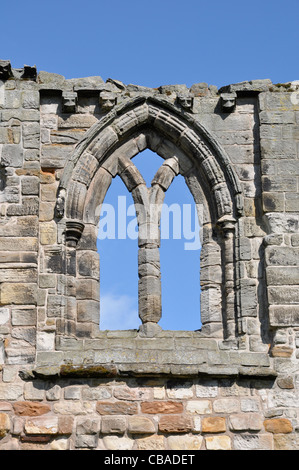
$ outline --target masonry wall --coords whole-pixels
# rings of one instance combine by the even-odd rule
[[[146,450],[296,450],[298,445],[299,258],[299,195],[299,86],[297,82],[274,85],[269,79],[228,85],[222,89],[200,83],[188,88],[184,85],[167,85],[155,90],[110,79],[105,82],[99,77],[68,80],[61,76],[44,72],[37,73],[35,68],[13,69],[9,61],[0,61],[0,433],[0,450],[53,449]],[[100,269],[93,221],[91,213],[93,197],[100,201],[106,186],[116,174],[121,174],[131,192],[141,190],[140,181],[127,160],[147,147],[158,152],[167,163],[157,184],[165,190],[169,175],[183,174],[192,194],[210,208],[205,223],[202,261],[202,317],[204,325],[201,331],[163,331],[159,326],[159,273],[146,270],[160,265],[143,256],[140,267],[142,316],[140,329],[127,331],[98,331],[100,297],[98,285]],[[202,160],[201,167],[204,183],[200,190],[196,172],[197,158]],[[143,254],[157,255],[157,245],[140,245]],[[101,160],[104,147],[108,159]]]

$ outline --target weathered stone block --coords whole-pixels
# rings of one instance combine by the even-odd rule
[[[274,419],[266,420],[264,422],[265,430],[274,434],[287,434],[292,432],[293,431],[293,427],[290,421],[290,420],[282,418],[278,418]]]
[[[41,167],[44,168],[58,168],[56,169],[64,168],[66,161],[70,154],[70,150],[69,146],[59,145],[51,146],[53,145],[43,145],[41,152]]]
[[[224,417],[208,417],[202,419],[202,432],[205,433],[214,433],[212,434],[224,432],[226,431],[226,421]]]
[[[126,418],[122,416],[118,416],[114,417],[103,416],[101,422],[101,433],[104,434],[124,434],[124,431],[125,433],[127,427],[126,422]]]
[[[9,432],[11,427],[9,415],[5,413],[0,413],[0,438],[2,438]]]
[[[183,411],[183,404],[179,402],[169,401],[157,401],[153,402],[145,402],[141,403],[141,409],[142,413],[147,414],[175,414],[182,413]]]
[[[25,422],[24,427],[26,434],[34,434],[40,435],[38,434],[47,435],[54,435],[58,433],[58,416],[41,416],[34,418],[28,418]]]
[[[217,450],[219,451],[232,450],[232,446],[231,439],[229,436],[213,436],[209,437],[205,437],[205,441],[207,450],[213,450],[213,451]]]
[[[20,145],[8,144],[4,144],[2,148],[1,157],[1,163],[3,166],[12,167],[21,167],[23,163],[23,150],[21,146]]]
[[[116,402],[102,402],[98,401],[96,407],[96,411],[101,415],[133,415],[137,414],[138,410],[138,406],[137,403],[131,402],[122,401]]]
[[[50,221],[52,222],[44,222],[40,224],[40,243],[43,245],[55,245],[55,244],[57,240],[57,227],[55,221]]]
[[[25,401],[21,401],[19,402],[15,402],[13,405],[14,411],[17,416],[38,416],[46,414],[51,410],[51,408],[48,404],[44,404],[39,402]]]
[[[33,283],[34,284],[28,283],[8,283],[6,282],[1,284],[0,289],[0,305],[16,304],[21,305],[36,304],[37,300],[37,285]]]
[[[23,124],[22,130],[23,140],[23,147],[27,149],[27,148],[32,149],[39,149],[40,147],[40,127],[39,123],[26,123],[28,124]]]
[[[159,423],[159,431],[165,433],[173,434],[180,433],[188,433],[192,431],[193,426],[191,418],[187,416],[179,415],[165,415],[160,418]]]
[[[231,415],[229,419],[229,428],[234,432],[257,432],[262,430],[263,424],[263,420],[261,415],[256,413],[246,413],[240,414]]]
[[[265,257],[267,266],[298,266],[299,262],[299,248],[295,247],[272,247],[268,246],[265,252]]]
[[[186,411],[195,414],[203,415],[212,413],[212,404],[210,400],[194,400],[192,401],[188,401],[186,407]]]
[[[156,430],[155,431],[155,426],[152,420],[146,417],[140,416],[130,416],[128,419],[128,431],[132,434],[154,434]]]
[[[297,286],[277,286],[273,287],[268,287],[268,299],[270,304],[276,304],[280,305],[289,304],[299,304],[299,287]]]
[[[28,109],[37,109],[39,108],[40,100],[40,95],[38,91],[29,90],[27,91],[23,91],[21,94],[21,101],[23,108]]]

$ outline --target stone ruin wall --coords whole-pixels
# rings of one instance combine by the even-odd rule
[[[230,85],[219,89],[199,82],[189,89],[184,85],[168,85],[155,89],[94,77],[67,80],[59,75],[36,71],[36,67],[12,68],[10,61],[0,61],[0,418],[0,450],[79,449],[120,450],[197,450],[298,449],[299,389],[298,361],[299,335],[299,191],[299,83],[272,84],[270,80],[258,80]],[[161,206],[165,192],[177,174],[183,175],[196,203],[203,204],[203,244],[201,258],[201,316],[203,325],[200,331],[164,331],[158,326],[161,315],[161,286],[159,258],[159,211],[149,219],[146,210],[151,200]],[[141,203],[147,214],[139,214],[139,304],[140,330],[99,331],[99,256],[96,249],[98,209],[112,180],[118,173],[137,202]],[[149,190],[131,159],[147,147],[165,159]],[[146,227],[154,226],[154,237],[148,237]]]

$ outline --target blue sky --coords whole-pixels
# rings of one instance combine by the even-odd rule
[[[105,80],[112,78],[120,80],[127,84],[131,83],[151,87],[170,84],[185,84],[189,87],[194,83],[203,82],[220,87],[228,84],[247,80],[269,78],[275,83],[299,79],[298,63],[299,23],[299,0],[290,0],[285,3],[274,0],[253,0],[246,2],[231,0],[210,2],[199,0],[159,0],[143,1],[131,0],[110,2],[99,0],[52,0],[48,2],[33,0],[15,0],[1,4],[0,59],[10,59],[13,67],[20,68],[24,65],[36,65],[37,69],[60,74],[68,78],[98,75]],[[183,329],[195,329],[199,326],[198,278],[199,268],[198,251],[184,251],[182,240],[165,240],[161,247],[163,314],[162,326],[166,328]],[[128,327],[138,327],[140,322],[137,317],[137,240],[119,241],[114,244],[110,241],[102,245],[101,263],[103,309],[107,308],[107,317],[112,319],[113,326]],[[182,180],[178,178],[170,189],[166,200],[168,204],[180,200],[191,202]],[[146,151],[138,161],[143,171],[153,173],[157,166],[157,157]],[[107,196],[107,202],[112,201],[115,205],[119,194],[129,196],[120,181],[115,180]],[[114,272],[109,269],[110,265],[114,266]]]

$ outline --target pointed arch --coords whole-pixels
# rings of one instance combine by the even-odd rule
[[[60,183],[58,193],[66,202],[66,217],[71,218],[82,218],[82,196],[86,196],[86,190],[91,183],[96,172],[101,168],[106,168],[111,174],[115,173],[117,164],[115,157],[113,166],[110,156],[118,149],[124,145],[123,150],[131,158],[147,147],[165,159],[175,152],[182,175],[194,166],[199,169],[218,204],[216,204],[218,219],[227,214],[236,216],[241,214],[243,210],[242,191],[240,183],[227,155],[207,129],[190,115],[181,111],[174,105],[159,97],[145,97],[139,96],[115,107],[112,111],[89,129],[67,162]],[[81,196],[81,205],[76,204],[75,197],[79,191]]]
[[[159,210],[162,206],[165,192],[177,174],[184,176],[195,202],[204,206],[203,226],[204,230],[204,242],[202,253],[204,272],[202,286],[203,324],[207,332],[221,334],[225,337],[235,336],[238,323],[238,317],[236,297],[239,293],[238,252],[238,236],[237,219],[242,215],[243,207],[241,186],[228,157],[210,133],[189,114],[160,98],[140,96],[120,104],[88,130],[67,163],[60,183],[57,202],[57,211],[66,227],[66,245],[74,249],[83,232],[79,246],[90,245],[90,233],[94,239],[102,202],[114,176],[120,175],[132,195],[137,209],[139,229],[140,264],[146,273],[139,281],[139,315],[143,324],[157,324],[161,316],[161,291],[159,273],[148,275],[147,267],[155,261],[159,266],[159,233],[158,228]],[[131,159],[147,147],[165,160],[154,177],[150,191],[146,186],[145,181]],[[148,217],[151,202],[159,209],[152,217]]]

